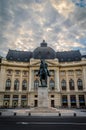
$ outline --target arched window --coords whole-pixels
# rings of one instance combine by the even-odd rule
[[[37,78],[34,82],[34,89],[36,90],[39,86],[39,80]]]
[[[22,90],[27,90],[27,81],[25,80],[23,80],[22,85]]]
[[[19,90],[19,80],[17,78],[14,82],[14,90]]]
[[[78,79],[77,82],[78,90],[83,90],[83,84],[81,79]]]
[[[54,80],[51,79],[50,82],[50,89],[54,89],[55,88],[55,84]]]
[[[71,79],[70,78],[69,85],[70,90],[74,90],[74,81]]]
[[[62,90],[66,90],[66,81],[63,79],[61,83],[61,86]]]
[[[6,81],[6,90],[10,90],[11,86],[11,81],[12,80],[8,79]]]

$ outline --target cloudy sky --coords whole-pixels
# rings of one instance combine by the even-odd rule
[[[86,54],[86,0],[0,0],[0,55],[5,57],[9,49],[21,50],[26,51],[32,51],[37,47],[39,46],[43,39],[45,39],[48,44],[48,46],[52,47],[55,51],[61,51],[76,50],[80,50],[81,54]]]

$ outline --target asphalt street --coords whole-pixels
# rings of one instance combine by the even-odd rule
[[[51,117],[49,115],[49,117],[33,116],[8,116],[10,117],[4,116],[0,116],[0,130],[49,130],[47,129],[52,130],[86,130],[86,117],[53,117],[55,116]]]

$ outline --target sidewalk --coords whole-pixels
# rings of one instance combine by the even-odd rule
[[[31,109],[1,109],[0,111],[2,116],[13,116],[15,112],[17,114],[15,115],[22,116],[28,116],[29,113],[31,113],[31,116],[59,116],[60,113],[60,116],[74,116],[74,112],[76,115],[77,116],[86,117],[86,109],[56,109],[56,112],[46,112],[48,113],[44,112],[39,112],[41,111],[37,112],[33,112],[35,111],[31,112]]]

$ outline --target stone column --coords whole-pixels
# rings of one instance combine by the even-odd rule
[[[1,94],[0,97],[0,107],[3,106],[4,95]]]
[[[32,70],[32,78],[31,82],[32,80],[31,85],[31,89],[34,90],[34,70]]]
[[[18,107],[21,107],[21,95],[19,93],[18,102]]]
[[[47,85],[48,89],[50,89],[49,82],[50,81],[48,76],[47,81]]]
[[[55,72],[55,88],[59,91],[60,91],[60,87],[59,78],[59,69],[56,69]]]
[[[30,94],[28,94],[27,99],[27,106],[30,106]]]
[[[68,106],[70,109],[71,105],[70,100],[70,95],[68,93],[67,97],[68,101]]]
[[[31,89],[31,78],[32,74],[31,71],[32,71],[30,67],[29,76],[29,92]]]
[[[75,70],[74,73],[74,83],[75,91],[78,91],[77,84],[77,80]]]
[[[83,67],[83,88],[86,92],[86,67]]]
[[[69,88],[69,80],[68,75],[68,71],[66,71],[66,81],[67,91],[69,92],[70,91]]]
[[[13,100],[13,95],[11,93],[10,98],[10,107],[12,107],[12,100],[13,102],[12,98]]]
[[[1,71],[0,76],[1,74],[0,79],[0,91],[5,91],[6,78],[6,71],[4,66],[1,66]]]
[[[86,94],[84,95],[85,101],[85,108],[86,106]]]
[[[13,69],[12,75],[12,79],[11,88],[11,92],[15,91],[14,90],[14,84],[15,78],[14,80],[15,72]]]
[[[20,93],[22,90],[22,71],[20,71],[20,80],[19,89]]]
[[[76,103],[78,109],[79,107],[79,98],[77,94],[76,96]]]
[[[29,73],[28,71],[28,75],[27,84],[27,91],[29,91]]]
[[[30,67],[29,79],[29,91],[31,91],[34,87],[34,69],[33,71]]]

